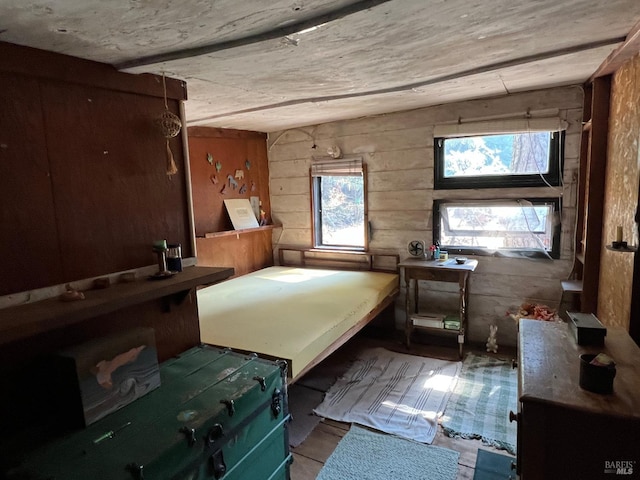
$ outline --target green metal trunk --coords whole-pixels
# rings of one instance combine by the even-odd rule
[[[179,480],[223,479],[228,480],[265,480],[288,479],[291,458],[288,447],[287,425],[289,420],[286,386],[286,363],[265,361],[254,355],[244,355],[206,345],[188,350],[178,358],[167,361],[160,367],[161,387],[81,431],[57,441],[27,456],[14,478],[69,480],[130,480],[135,479],[158,480],[172,479]]]

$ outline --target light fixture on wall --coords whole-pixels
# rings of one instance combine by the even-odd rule
[[[337,145],[333,145],[333,146],[327,149],[327,154],[331,157],[335,159],[338,159],[342,157],[342,153],[341,149]]]
[[[165,110],[161,114],[157,120],[158,125],[162,134],[166,140],[167,168],[167,175],[174,175],[177,171],[177,167],[170,147],[169,140],[177,136],[180,132],[182,125],[180,118],[171,112],[168,108],[165,77],[163,72],[163,87]]]

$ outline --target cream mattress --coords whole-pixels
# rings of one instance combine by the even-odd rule
[[[197,294],[202,342],[265,355],[287,360],[290,365],[289,376],[294,378],[321,353],[379,304],[398,287],[398,275],[390,273],[359,271],[345,271],[283,267],[276,266],[261,270],[198,290]]]

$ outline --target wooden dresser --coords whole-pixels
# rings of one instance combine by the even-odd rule
[[[640,350],[624,329],[608,328],[604,347],[578,346],[567,324],[522,319],[519,325],[519,383],[517,469],[522,480],[548,479],[578,480],[626,478],[640,478]],[[579,385],[579,355],[583,353],[597,353],[604,352],[615,360],[617,369],[612,394],[602,395],[583,390]]]

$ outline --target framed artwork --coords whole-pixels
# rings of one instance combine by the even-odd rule
[[[249,200],[247,199],[226,199],[224,203],[232,223],[235,230],[240,230],[250,228],[257,228],[259,225]]]

